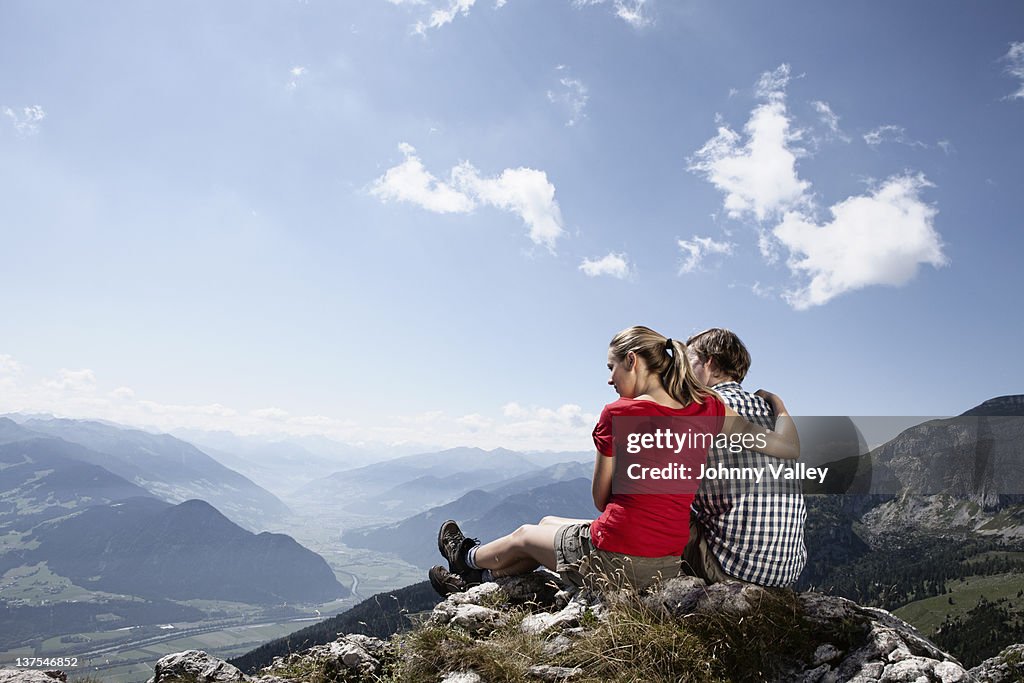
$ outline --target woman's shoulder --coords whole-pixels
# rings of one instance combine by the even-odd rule
[[[621,398],[604,406],[602,413],[612,416],[629,415],[676,415],[680,416],[701,415],[724,415],[724,404],[717,395],[704,396],[702,403],[693,402],[686,406],[680,407],[667,406],[649,399],[635,399]]]

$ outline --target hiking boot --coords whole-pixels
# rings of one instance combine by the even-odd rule
[[[441,525],[438,535],[438,548],[443,557],[448,561],[448,571],[463,576],[471,570],[466,563],[466,552],[473,546],[478,544],[478,540],[466,538],[454,520],[447,520]]]
[[[431,585],[438,594],[443,597],[456,593],[465,591],[467,587],[466,582],[459,576],[450,572],[440,565],[432,567],[429,571],[428,575]]]
[[[445,597],[451,594],[464,591],[470,588],[481,584],[482,572],[478,570],[468,570],[463,576],[450,572],[438,564],[429,570],[428,575],[431,585],[440,596]]]

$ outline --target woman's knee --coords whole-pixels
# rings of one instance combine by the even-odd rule
[[[510,537],[518,547],[525,547],[535,531],[540,525],[528,524],[524,524],[511,533]]]

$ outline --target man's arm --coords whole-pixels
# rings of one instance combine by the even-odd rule
[[[763,439],[756,439],[752,449],[778,458],[795,460],[799,458],[800,450],[799,436],[794,422],[780,397],[762,389],[754,393],[770,404],[776,416],[776,430],[772,431],[756,425],[741,417],[732,408],[726,407],[726,418],[723,429],[727,433],[750,434]],[[764,448],[759,447],[756,443],[764,443]]]

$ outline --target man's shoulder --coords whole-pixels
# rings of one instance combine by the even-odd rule
[[[724,402],[741,416],[747,418],[757,417],[766,418],[774,418],[774,413],[769,403],[761,397],[747,391],[737,382],[732,381],[719,384],[712,388],[722,397]]]

